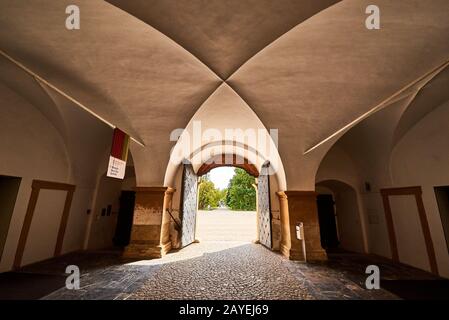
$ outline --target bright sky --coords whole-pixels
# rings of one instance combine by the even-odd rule
[[[234,173],[234,167],[221,167],[213,169],[210,172],[210,178],[211,180],[214,184],[216,188],[220,189],[224,189],[228,186],[229,180],[233,177]]]

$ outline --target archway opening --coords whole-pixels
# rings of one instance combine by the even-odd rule
[[[365,252],[363,236],[362,224],[356,192],[352,187],[345,183],[335,180],[320,181],[316,186],[316,191],[318,192],[317,201],[318,212],[320,228],[321,244],[323,248],[330,253],[343,251],[360,252]]]
[[[198,208],[196,236],[200,241],[240,241],[249,242],[257,240],[257,191],[256,178],[245,171],[244,169],[236,167],[216,167],[211,170],[200,177],[198,200]]]
[[[223,155],[206,162],[201,165],[196,172],[190,163],[184,163],[182,169],[182,176],[180,180],[179,219],[173,216],[176,220],[177,234],[173,239],[177,239],[176,243],[172,243],[172,247],[181,248],[198,241],[219,241],[258,242],[268,248],[273,250],[272,223],[277,223],[272,221],[270,190],[269,161],[262,165],[260,173],[256,166],[245,159],[234,155],[229,157]]]

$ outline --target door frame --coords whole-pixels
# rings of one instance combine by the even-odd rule
[[[21,267],[22,260],[32,221],[39,195],[41,189],[52,190],[58,190],[67,191],[65,202],[58,231],[57,239],[54,251],[54,257],[61,255],[64,237],[66,229],[73,196],[76,186],[70,184],[39,180],[33,180],[31,185],[32,191],[29,200],[26,213],[22,227],[13,265],[14,270]]]
[[[14,196],[10,203],[11,205],[10,211],[6,213],[6,217],[7,221],[5,224],[5,233],[2,235],[0,235],[3,239],[0,243],[0,260],[1,262],[4,252],[4,248],[5,248],[9,233],[9,229],[13,218],[16,205],[17,201],[20,191],[22,183],[22,177],[4,175],[0,175],[0,179],[3,179],[12,181],[16,182],[16,189],[14,189]],[[8,186],[9,189],[12,186]]]
[[[396,236],[394,226],[393,218],[389,198],[391,196],[406,195],[410,195],[415,197],[418,213],[426,247],[430,267],[432,273],[439,275],[434,248],[426,213],[422,198],[422,189],[419,185],[414,187],[392,188],[386,188],[380,190],[383,202],[384,209],[390,244],[390,248],[393,261],[400,262]]]

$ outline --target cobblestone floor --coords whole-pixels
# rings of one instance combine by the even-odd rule
[[[231,243],[210,242],[202,244],[193,245],[185,249],[191,252],[205,250],[201,256],[172,263],[163,264],[159,270],[135,293],[130,296],[131,299],[313,299],[313,296],[309,294],[307,288],[290,273],[286,267],[282,258],[262,246],[248,243]],[[183,254],[188,255],[187,251]],[[217,250],[219,246],[221,250]]]
[[[384,290],[363,290],[364,268],[367,262],[363,259],[350,267],[338,261],[321,264],[306,264],[287,260],[259,245],[249,243],[225,241],[227,242],[205,242],[191,245],[178,252],[172,253],[161,259],[136,261],[127,263],[115,261],[108,255],[106,265],[101,267],[101,262],[90,263],[94,268],[86,267],[82,268],[81,286],[80,290],[69,290],[62,288],[45,297],[44,299],[396,299],[397,297]],[[101,260],[101,256],[95,255],[95,260]],[[85,259],[86,263],[91,259]]]
[[[203,236],[204,240],[213,240],[193,244],[177,252],[172,252],[160,259],[135,261],[121,259],[120,250],[74,253],[22,268],[16,275],[33,275],[34,279],[42,278],[39,283],[45,283],[49,277],[56,277],[56,281],[48,284],[48,294],[42,299],[247,299],[397,299],[398,297],[385,290],[370,290],[364,289],[366,265],[374,264],[379,266],[381,273],[381,285],[383,280],[427,280],[435,278],[425,272],[409,267],[392,263],[388,260],[379,257],[343,252],[329,255],[329,261],[324,263],[310,264],[290,261],[260,245],[249,242],[254,236],[254,220],[250,213],[231,214],[225,211],[215,217],[209,212],[200,214],[198,234]],[[76,265],[81,268],[80,290],[69,290],[64,287],[53,292],[56,283],[63,287],[66,265]],[[244,237],[235,241],[230,241],[236,231]],[[4,281],[7,286],[11,286],[11,281]],[[237,229],[234,222],[241,222]]]

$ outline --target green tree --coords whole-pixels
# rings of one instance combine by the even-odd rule
[[[226,195],[226,204],[230,209],[235,210],[249,210],[253,211],[256,210],[256,191],[253,185],[255,182],[255,178],[247,173],[245,170],[239,168],[235,168],[234,172],[236,172],[229,182],[228,189]]]
[[[227,188],[225,189],[219,190],[219,205],[226,205],[226,198],[228,190]]]
[[[216,189],[214,183],[209,180],[208,176],[206,176],[201,178],[199,189],[198,209],[203,210],[218,207],[220,202],[223,198],[223,191]]]

